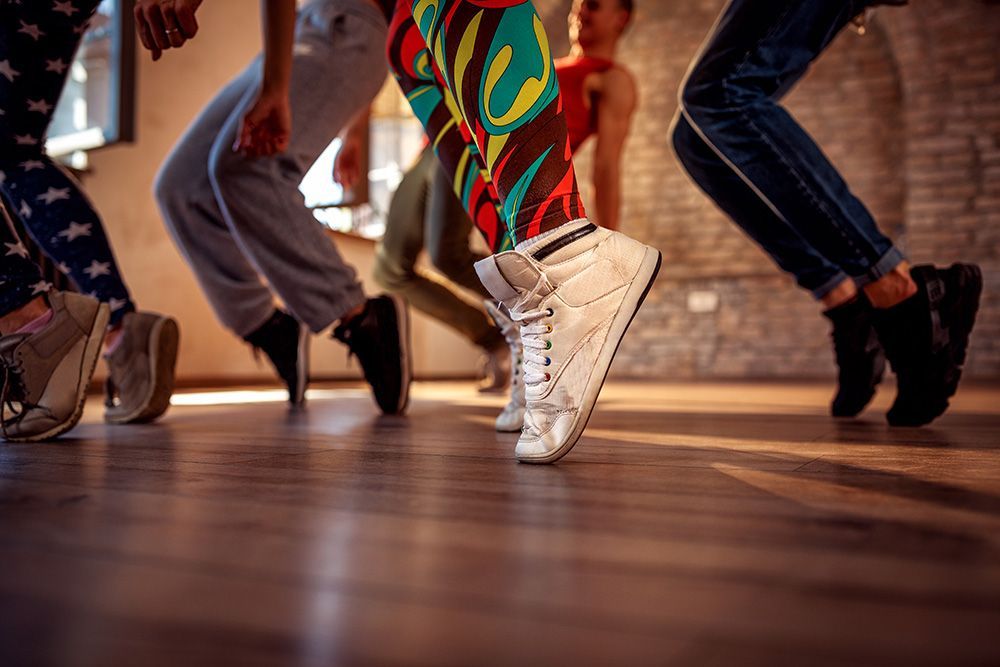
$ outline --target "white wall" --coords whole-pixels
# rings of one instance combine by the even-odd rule
[[[203,31],[181,51],[169,51],[159,63],[153,63],[143,51],[139,56],[137,76],[137,143],[96,152],[91,157],[92,172],[84,183],[104,218],[127,281],[140,307],[172,314],[179,319],[183,334],[178,376],[183,382],[204,379],[238,380],[271,377],[267,369],[254,363],[247,347],[219,326],[188,269],[165,231],[150,191],[154,175],[175,140],[214,93],[249,61],[259,49],[259,28],[255,3],[244,0],[214,0],[203,5],[199,17]],[[466,341],[440,325],[417,316],[413,334],[416,373],[425,376],[469,375],[474,367],[476,352]],[[313,367],[314,375],[341,376],[357,374],[356,362],[348,365],[344,347],[321,336],[314,341]],[[358,239],[343,238],[337,242],[346,260],[355,265],[363,279],[371,287],[372,244]]]

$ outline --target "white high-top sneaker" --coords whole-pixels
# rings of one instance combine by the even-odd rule
[[[519,326],[496,304],[490,300],[485,300],[484,304],[489,314],[503,334],[510,349],[511,369],[510,394],[510,400],[496,419],[495,427],[498,432],[518,432],[522,430],[526,406],[525,387],[523,380],[523,353],[520,335]]]
[[[513,320],[520,324],[524,358],[523,375],[527,403],[522,434],[516,446],[515,456],[522,462],[551,463],[563,457],[575,444],[586,427],[619,344],[656,277],[662,259],[659,252],[620,233],[599,228],[585,219],[567,224],[521,251],[510,251],[484,259],[475,265],[480,279],[493,296],[507,306]]]

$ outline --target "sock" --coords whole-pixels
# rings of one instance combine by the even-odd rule
[[[524,253],[530,248],[554,237],[559,236],[580,226],[580,223],[589,224],[589,221],[585,218],[571,221],[556,228],[547,231],[537,236],[522,241],[516,245],[515,250],[518,252]]]
[[[41,330],[52,320],[54,313],[52,309],[50,308],[42,315],[23,326],[14,333],[19,334],[34,334]]]

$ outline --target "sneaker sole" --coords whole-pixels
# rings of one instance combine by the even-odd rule
[[[290,402],[293,407],[300,407],[304,405],[306,401],[306,392],[309,383],[311,340],[311,333],[308,327],[304,323],[299,323],[299,336],[297,348],[297,371],[298,381],[294,390],[294,394],[290,395]]]
[[[655,281],[662,264],[662,253],[651,248],[647,248],[639,270],[625,297],[608,334],[608,339],[595,365],[595,371],[592,375],[584,392],[584,400],[573,427],[567,439],[560,447],[541,457],[518,457],[518,461],[525,463],[540,464],[554,463],[566,455],[576,444],[586,429],[614,359],[628,329],[645,300]],[[614,339],[614,345],[609,344]]]
[[[394,414],[400,415],[404,414],[408,407],[410,399],[410,386],[412,379],[412,359],[410,347],[410,319],[407,304],[399,295],[388,295],[393,302],[396,311],[399,336],[401,383],[401,392],[397,409]]]
[[[77,401],[75,410],[68,420],[40,434],[23,437],[6,437],[7,442],[21,443],[38,442],[53,439],[67,432],[76,426],[82,417],[86,401],[86,395],[99,358],[110,316],[110,308],[107,304],[101,303],[98,308],[96,315],[91,327],[84,353],[79,380],[77,387]]]
[[[146,396],[141,404],[131,412],[123,415],[105,413],[105,423],[120,425],[138,423],[146,423],[156,420],[168,410],[175,383],[175,370],[179,344],[179,327],[174,319],[164,316],[152,329],[149,342],[148,354],[154,379]]]

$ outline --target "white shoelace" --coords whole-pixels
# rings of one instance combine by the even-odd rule
[[[553,311],[548,308],[521,311],[511,308],[511,316],[520,326],[524,370],[523,379],[526,386],[531,387],[547,382],[550,378],[549,373],[544,369],[551,364],[551,359],[543,353],[552,347],[551,341],[543,337],[553,332],[552,326],[548,324],[541,324],[540,320],[553,316]],[[522,297],[519,303],[527,303],[533,300],[545,284],[544,278],[540,278],[536,286]]]

